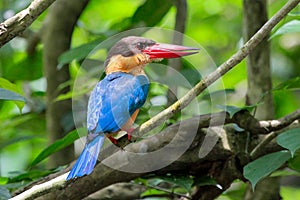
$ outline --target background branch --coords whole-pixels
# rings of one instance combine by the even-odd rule
[[[8,19],[0,24],[0,47],[1,47],[15,37],[21,34],[26,28],[30,26],[35,19],[40,15],[41,15],[43,11],[47,9],[55,0],[35,0],[31,2],[31,3],[27,8],[21,11],[12,17]]]
[[[278,119],[278,120],[260,121],[260,126],[265,128],[267,131],[268,129],[267,133],[270,133],[272,131],[276,131],[281,129],[289,125],[295,121],[300,119],[300,109],[297,109],[297,110],[285,116]]]

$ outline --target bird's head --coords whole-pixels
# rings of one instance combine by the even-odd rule
[[[166,58],[176,58],[193,54],[197,53],[199,50],[198,48],[169,44],[158,43],[150,39],[144,38],[142,37],[130,36],[122,39],[115,44],[110,50],[108,54],[107,58],[105,62],[106,72],[108,74],[113,72],[120,71],[129,73],[137,67],[142,68],[140,67],[144,65],[153,61],[160,60]]]

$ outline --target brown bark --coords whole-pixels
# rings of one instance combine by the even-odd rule
[[[127,200],[138,199],[140,198],[140,194],[147,190],[147,186],[139,185],[135,183],[118,183],[109,186],[98,191],[92,194],[85,198],[83,199],[86,200],[120,200],[118,199]]]
[[[211,152],[205,157],[201,157],[201,159],[197,156],[202,145],[203,139],[206,133],[202,128],[221,125],[224,121],[224,113],[217,113],[210,115],[202,115],[182,122],[169,127],[161,133],[155,135],[126,147],[126,151],[138,152],[147,146],[149,151],[154,151],[169,143],[174,139],[175,135],[181,135],[177,144],[185,144],[187,137],[191,137],[191,133],[198,127],[196,137],[188,150],[176,161],[170,165],[162,169],[150,173],[164,174],[169,172],[175,174],[210,175],[214,177],[223,188],[223,191],[214,186],[209,186],[199,187],[193,198],[211,199],[217,196],[227,188],[228,188],[233,180],[237,178],[242,178],[240,173],[242,169],[241,157],[238,153],[239,149],[236,143],[227,144],[226,139],[222,138],[213,148]],[[82,197],[86,196],[100,189],[110,185],[114,183],[123,182],[139,177],[148,173],[124,173],[107,167],[103,164],[99,163],[92,174],[74,181],[65,182],[65,176],[60,183],[54,184],[52,181],[51,188],[39,187],[46,182],[51,181],[70,170],[72,166],[55,174],[52,174],[15,192],[15,195],[20,194],[16,199],[28,197],[32,199],[44,195],[42,198],[47,198],[51,199],[52,195],[60,194],[67,198],[72,196],[83,192]],[[248,131],[252,131],[267,129],[271,131],[281,129],[290,124],[300,117],[299,110],[279,119],[268,121],[259,121],[259,127],[251,127]],[[112,160],[114,154],[121,154],[125,152],[121,152],[112,145],[103,149],[99,158],[100,162],[111,157]],[[225,124],[237,123],[242,125],[242,121],[249,119],[249,113],[242,112],[231,118],[227,113]],[[265,148],[260,151],[260,156],[273,152],[281,150],[282,147],[272,144],[265,144]],[[129,156],[124,153],[125,161]],[[232,130],[226,129],[227,135]],[[121,161],[115,160],[116,165]],[[179,132],[177,132],[179,126],[181,127]],[[223,136],[225,131],[221,131]],[[66,192],[64,188],[68,188]],[[247,128],[248,126],[242,127]]]
[[[47,109],[46,113],[47,127],[47,131],[49,135],[49,142],[52,143],[58,139],[63,137],[68,130],[64,130],[63,118],[71,114],[71,100],[58,101],[58,102],[52,101],[59,95],[65,93],[70,90],[68,87],[61,90],[59,89],[59,85],[69,80],[70,78],[68,66],[64,66],[60,69],[57,68],[58,64],[58,58],[62,53],[70,48],[72,33],[77,20],[88,1],[88,0],[76,0],[71,1],[67,0],[61,0],[56,2],[51,8],[47,17],[46,22],[44,25],[43,34],[44,54],[43,58],[44,62],[44,71],[47,82]],[[50,158],[50,162],[52,167],[65,164],[69,162],[73,159],[73,147],[68,147],[63,153],[59,152]]]

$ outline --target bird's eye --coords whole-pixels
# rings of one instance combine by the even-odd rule
[[[138,42],[137,44],[137,48],[140,50],[144,49],[146,46],[144,43]]]

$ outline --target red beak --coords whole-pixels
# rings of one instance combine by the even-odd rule
[[[143,51],[143,53],[145,53],[149,55],[151,59],[162,58],[176,58],[193,54],[198,53],[199,49],[199,48],[190,47],[180,46],[181,45],[163,44],[157,43],[153,45],[146,47]]]

